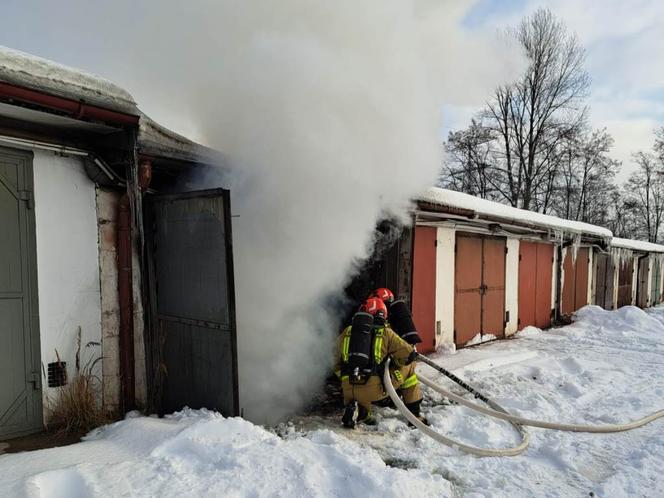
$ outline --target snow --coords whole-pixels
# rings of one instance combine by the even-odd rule
[[[618,238],[614,237],[611,241],[611,246],[618,248],[636,250],[634,251],[664,253],[664,245],[656,244],[648,242],[629,239]]]
[[[544,214],[516,208],[463,193],[435,187],[430,187],[418,196],[416,200],[435,205],[463,209],[472,211],[479,215],[498,217],[506,221],[521,225],[534,225],[566,233],[592,235],[608,239],[612,238],[612,232],[608,229],[585,223],[563,219]]]
[[[133,417],[93,432],[79,445],[0,457],[0,496],[40,498],[107,496],[286,496],[290,497],[327,496],[351,497],[358,496],[463,496],[472,497],[593,496],[603,497],[664,496],[664,419],[633,431],[614,434],[582,434],[530,429],[531,445],[525,455],[509,458],[476,458],[439,444],[407,426],[395,409],[377,409],[378,426],[349,432],[339,428],[339,415],[298,417],[274,429],[265,429],[238,418],[225,418],[211,412],[186,410],[165,418]],[[587,423],[616,423],[638,418],[664,407],[664,306],[646,312],[632,306],[609,312],[591,305],[577,312],[575,324],[542,332],[532,326],[516,334],[514,340],[490,342],[451,354],[437,354],[434,359],[487,394],[515,414],[552,421]],[[436,430],[475,445],[497,448],[515,444],[519,437],[508,424],[446,402],[437,394],[425,390],[424,412]],[[459,388],[423,364],[418,371],[460,393]]]
[[[107,80],[36,56],[6,47],[0,45],[0,81],[76,100],[81,100],[110,109],[137,115],[138,113],[134,99],[126,90]]]

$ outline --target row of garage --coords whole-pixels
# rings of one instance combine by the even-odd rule
[[[409,265],[402,265],[401,280],[408,283],[398,287],[400,296],[410,300],[415,322],[424,340],[420,348],[423,352],[432,351],[443,345],[462,347],[509,336],[529,326],[545,328],[568,319],[575,311],[588,304],[595,304],[609,310],[628,305],[637,305],[643,308],[662,302],[664,246],[637,241],[614,238],[611,232],[604,228],[513,208],[456,192],[432,187],[418,200],[414,226],[408,233],[412,243]]]

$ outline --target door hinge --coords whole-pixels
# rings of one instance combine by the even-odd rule
[[[508,248],[506,245],[505,250],[505,254],[508,254]]]
[[[506,326],[508,322],[509,324],[510,318],[510,312],[508,309],[505,313],[505,319],[504,326]]]
[[[435,247],[439,246],[438,245],[438,241],[439,240],[435,239],[434,244]]]
[[[33,386],[33,390],[41,390],[41,377],[40,372],[36,371],[34,371],[29,374],[28,378],[28,382],[32,384]]]
[[[18,193],[19,200],[25,201],[29,210],[34,208],[34,199],[33,192],[28,190],[19,190]]]

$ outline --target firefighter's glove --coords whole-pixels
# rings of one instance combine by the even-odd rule
[[[413,350],[408,357],[405,362],[405,365],[408,365],[415,361],[417,359],[418,355],[417,351],[414,348]]]

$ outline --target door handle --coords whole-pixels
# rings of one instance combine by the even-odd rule
[[[29,377],[28,382],[32,384],[33,388],[33,390],[41,390],[41,377],[39,372],[31,372],[30,376]]]

